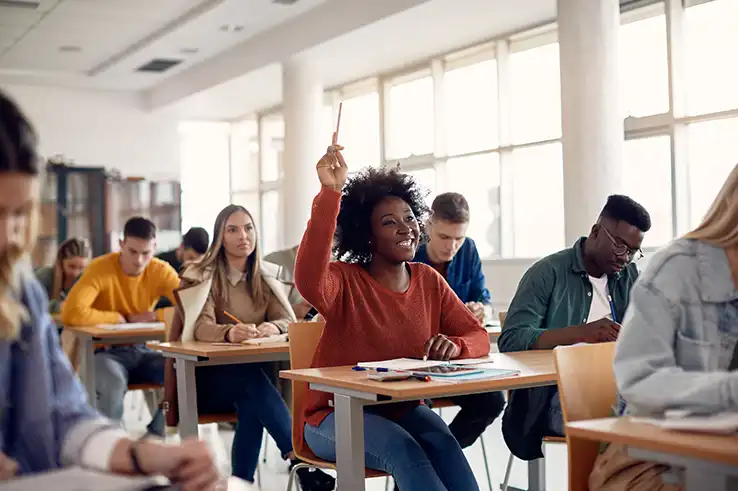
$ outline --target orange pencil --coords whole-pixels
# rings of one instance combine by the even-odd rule
[[[244,324],[244,323],[234,316],[228,312],[227,311],[223,311],[224,315],[225,315],[238,324]]]
[[[334,136],[334,145],[338,143],[338,138],[340,126],[342,110],[342,102],[339,103],[338,111],[336,129]]]

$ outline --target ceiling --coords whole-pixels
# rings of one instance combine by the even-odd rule
[[[269,0],[15,0],[20,5],[27,3],[29,8],[0,6],[0,78],[9,83],[48,84],[96,89],[139,90],[151,87],[193,66],[321,4],[326,0],[300,0],[291,5],[282,5]],[[138,72],[137,68],[155,58],[182,60],[179,64],[162,73]]]

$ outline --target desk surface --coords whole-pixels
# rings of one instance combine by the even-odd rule
[[[133,337],[145,339],[163,339],[166,334],[165,328],[125,329],[114,330],[101,328],[93,326],[65,326],[64,329],[75,333],[89,335],[95,338],[103,339],[118,338],[131,338]]]
[[[209,342],[191,341],[186,342],[151,342],[147,343],[147,347],[155,351],[170,353],[204,357],[209,358],[241,356],[254,355],[259,354],[284,353],[289,353],[289,342],[283,342],[268,343],[260,345],[238,344],[230,346],[215,345]]]
[[[350,367],[336,367],[281,371],[279,375],[283,378],[355,391],[382,395],[397,399],[404,399],[447,396],[459,392],[463,386],[463,393],[488,392],[534,386],[554,385],[557,380],[552,351],[538,350],[505,354],[495,353],[490,355],[496,368],[515,369],[520,371],[519,375],[509,377],[461,382],[430,381],[432,382],[412,381],[383,382],[368,380],[369,371],[355,371]]]
[[[645,423],[634,422],[626,417],[575,422],[567,424],[566,429],[568,437],[627,445],[640,449],[721,463],[738,467],[738,436],[725,435],[714,435],[680,432],[664,429]]]

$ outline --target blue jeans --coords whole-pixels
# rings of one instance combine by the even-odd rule
[[[287,406],[276,388],[270,380],[261,364],[229,365],[198,367],[196,371],[198,410],[199,414],[237,412],[238,418],[231,454],[233,475],[253,483],[262,443],[263,429],[265,428],[275,441],[284,459],[292,450],[291,417]]]
[[[128,389],[129,383],[143,383],[164,384],[164,369],[165,361],[163,356],[148,349],[142,345],[134,346],[113,346],[107,349],[99,351],[94,355],[96,380],[97,409],[105,416],[115,421],[119,421],[123,418],[124,406],[123,399]],[[164,436],[165,419],[161,410],[158,410],[148,427],[149,432],[159,435]]]
[[[459,444],[442,419],[426,406],[419,406],[409,411],[396,422],[368,411],[364,412],[365,438],[365,461],[367,467],[386,472],[392,475],[400,490],[447,491],[479,491],[476,480]],[[305,424],[305,440],[313,452],[322,459],[335,462],[336,458],[335,414],[331,413],[318,427]]]
[[[560,400],[559,393],[557,390],[552,397],[550,407],[547,416],[547,422],[546,427],[547,431],[546,435],[559,436],[565,436],[565,432],[563,420],[563,414]]]

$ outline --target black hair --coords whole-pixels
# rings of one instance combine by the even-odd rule
[[[9,98],[6,94],[0,91],[0,172],[16,172],[34,176],[39,175],[42,169],[40,159],[37,153],[37,136],[31,124],[14,101]]]
[[[198,227],[191,227],[182,239],[182,244],[185,249],[191,249],[200,254],[205,254],[209,246],[209,234],[204,228]]]
[[[337,259],[348,263],[369,264],[372,256],[369,242],[372,236],[371,216],[376,205],[385,198],[391,196],[400,198],[409,205],[420,226],[421,241],[426,238],[424,223],[430,211],[425,201],[428,192],[419,185],[412,176],[402,173],[398,169],[381,168],[366,168],[350,178],[343,189],[340,210],[338,216],[333,251]]]
[[[650,215],[644,207],[629,197],[624,195],[610,195],[600,215],[602,217],[610,218],[619,221],[624,221],[644,232],[648,232],[651,227],[651,220]]]
[[[462,194],[454,192],[446,192],[438,195],[433,201],[431,207],[433,218],[444,220],[455,224],[468,223],[470,218],[469,207],[467,200]]]
[[[130,219],[125,223],[123,234],[124,239],[131,237],[146,240],[152,240],[156,238],[156,225],[151,220],[138,216]]]

